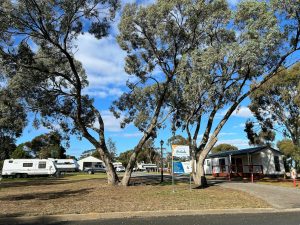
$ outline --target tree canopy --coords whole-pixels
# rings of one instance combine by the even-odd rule
[[[193,156],[197,163],[197,169],[194,175],[194,181],[199,184],[204,176],[203,165],[205,158],[217,141],[217,136],[232,114],[244,99],[279,72],[283,65],[288,65],[288,58],[300,49],[299,42],[299,4],[293,1],[256,1],[252,0],[240,2],[235,9],[230,8],[226,0],[208,1],[158,1],[154,4],[146,7],[139,7],[135,4],[129,4],[125,8],[120,25],[119,45],[127,52],[126,64],[125,68],[128,73],[134,75],[138,78],[128,85],[130,91],[122,95],[119,101],[115,102],[114,112],[117,116],[125,112],[124,124],[132,122],[145,134],[140,141],[145,141],[149,136],[156,137],[157,130],[163,126],[164,116],[172,115],[173,132],[180,128],[186,131],[192,148]],[[214,124],[217,112],[226,109],[221,119]],[[200,128],[205,129],[201,142],[197,144]],[[133,153],[131,162],[135,161],[137,156]],[[141,148],[137,146],[135,153],[139,152]]]
[[[239,149],[235,146],[230,144],[222,143],[224,144],[220,144],[212,148],[212,153],[216,153],[224,151],[228,151],[237,150]]]
[[[295,168],[299,171],[298,172],[300,171],[300,147],[295,145],[292,140],[288,139],[285,139],[277,142],[277,146],[282,153],[286,156],[285,161],[288,166],[288,169]]]
[[[278,131],[282,133],[284,137],[291,139],[295,145],[300,146],[300,72],[300,62],[292,67],[287,69],[283,68],[278,75],[272,78],[261,87],[261,88],[250,95],[251,101],[249,108],[254,114],[260,126],[266,130],[274,131]]]
[[[119,4],[117,0],[72,0],[50,1],[35,0],[15,1],[5,0],[0,2],[0,27],[1,31],[0,40],[0,52],[1,74],[5,76],[8,81],[8,89],[23,99],[27,109],[36,114],[35,125],[41,124],[46,127],[55,130],[56,125],[60,127],[59,131],[85,137],[100,153],[101,158],[107,166],[108,183],[117,184],[118,178],[111,162],[111,158],[105,143],[104,124],[101,114],[95,107],[91,97],[81,92],[88,84],[87,75],[80,62],[75,59],[74,54],[78,49],[74,42],[78,36],[88,32],[98,39],[105,37],[109,33],[110,22],[114,17]]]

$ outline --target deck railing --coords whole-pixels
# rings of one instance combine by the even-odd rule
[[[212,168],[212,172],[213,174],[220,173],[246,173],[263,174],[263,166],[261,165],[249,164],[251,165],[238,165],[232,164],[230,165],[213,165]]]

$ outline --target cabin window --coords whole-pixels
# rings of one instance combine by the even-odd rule
[[[46,168],[46,162],[39,162],[38,167],[39,169],[43,169]]]
[[[279,156],[274,156],[274,158],[275,170],[278,172],[282,171],[280,169],[280,167]]]
[[[205,161],[207,162],[207,166],[210,166],[210,160]]]
[[[23,163],[23,167],[33,167],[33,163]]]
[[[13,160],[9,160],[9,163],[13,163]]]

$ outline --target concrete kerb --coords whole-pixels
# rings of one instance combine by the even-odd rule
[[[34,223],[43,221],[48,222],[78,221],[99,220],[111,219],[134,218],[138,218],[161,217],[173,216],[206,215],[211,215],[234,214],[245,214],[268,213],[273,213],[296,212],[300,212],[300,208],[285,209],[265,208],[246,208],[242,209],[219,209],[197,210],[177,210],[155,211],[141,211],[104,213],[73,214],[54,215],[36,216],[32,216],[12,217],[0,218],[0,224],[5,224]]]

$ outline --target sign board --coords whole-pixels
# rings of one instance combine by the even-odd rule
[[[192,166],[190,161],[186,161],[188,162],[173,162],[173,172],[176,174],[184,174],[191,173],[192,171]]]
[[[172,145],[172,156],[179,157],[189,157],[190,155],[190,153],[189,146],[181,145]]]

